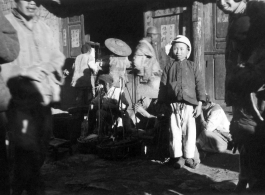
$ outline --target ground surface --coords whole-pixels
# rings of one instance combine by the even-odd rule
[[[92,195],[161,195],[185,194],[187,195],[194,194],[202,195],[221,194],[230,194],[234,188],[238,177],[238,154],[233,154],[229,151],[222,154],[207,154],[199,166],[194,170],[186,167],[177,171],[174,168],[164,165],[159,161],[153,161],[142,156],[128,158],[121,161],[106,160],[101,158],[94,154],[81,154],[74,150],[74,155],[70,156],[67,154],[56,161],[51,159],[46,162],[42,169],[43,176],[46,184],[47,195],[83,195],[87,194]]]

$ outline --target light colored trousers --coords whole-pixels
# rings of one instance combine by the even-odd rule
[[[195,119],[193,116],[193,106],[182,103],[172,103],[171,106],[173,112],[171,116],[170,129],[170,157],[175,158],[183,156],[185,158],[194,158],[195,149],[196,145],[196,126]]]

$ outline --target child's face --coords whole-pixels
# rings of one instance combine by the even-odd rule
[[[176,58],[181,61],[185,59],[187,56],[189,52],[188,46],[184,43],[175,43],[173,46],[173,53]]]

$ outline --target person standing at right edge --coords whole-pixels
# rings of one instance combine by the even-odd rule
[[[243,193],[247,190],[254,193],[265,194],[265,171],[264,167],[265,163],[265,146],[264,142],[265,138],[265,89],[265,76],[265,12],[265,2],[251,1],[247,2],[240,0],[217,0],[217,5],[224,13],[229,14],[230,19],[227,37],[226,56],[226,102],[228,106],[232,106],[233,110],[233,118],[231,122],[230,129],[235,145],[234,151],[238,148],[240,155],[240,169],[239,180],[234,192],[239,193]]]
[[[196,127],[195,120],[201,113],[202,102],[205,102],[206,98],[205,93],[205,89],[203,77],[198,65],[193,62],[188,60],[191,52],[191,45],[189,39],[183,35],[179,35],[172,41],[172,45],[169,53],[170,59],[163,72],[161,80],[158,98],[158,102],[170,105],[172,112],[170,119],[170,136],[169,140],[170,150],[170,159],[167,163],[177,169],[181,168],[185,165],[191,168],[195,169],[198,164],[194,159],[194,156],[196,148]]]

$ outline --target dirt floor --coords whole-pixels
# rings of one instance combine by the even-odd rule
[[[108,160],[100,158],[95,154],[80,154],[76,146],[71,156],[67,153],[60,153],[59,159],[55,161],[52,157],[48,159],[42,169],[43,176],[46,186],[47,195],[83,195],[87,194],[92,195],[163,195],[185,194],[188,195],[193,194],[204,195],[231,194],[237,182],[238,174],[238,154],[234,154],[230,151],[220,154],[207,154],[206,156],[195,170],[187,167],[177,170],[171,167],[165,165],[159,161],[149,159],[142,155],[128,158],[121,160]]]

